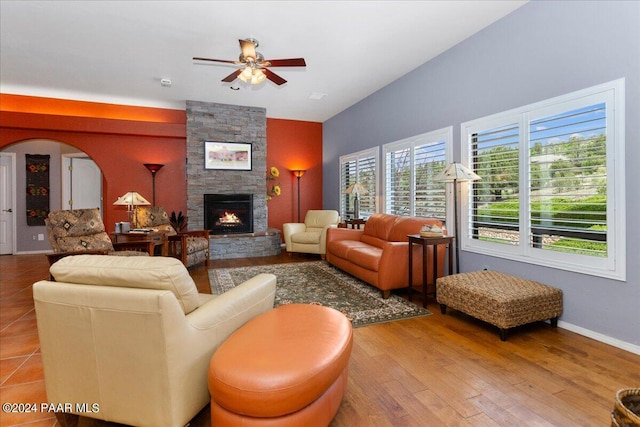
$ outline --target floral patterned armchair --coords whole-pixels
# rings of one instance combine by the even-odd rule
[[[181,260],[184,265],[188,267],[204,262],[208,267],[209,263],[209,230],[178,231],[174,229],[169,220],[169,216],[163,207],[158,207],[142,206],[137,208],[135,212],[136,218],[136,226],[140,228],[150,228],[156,231],[166,231],[169,245],[169,255]]]
[[[81,254],[101,254],[130,256],[135,255],[152,255],[154,244],[150,241],[145,241],[113,243],[106,232],[99,209],[91,209],[62,210],[50,212],[45,221],[48,233],[48,237],[54,253],[47,255],[50,264],[65,256]]]

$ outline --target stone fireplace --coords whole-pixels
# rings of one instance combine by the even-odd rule
[[[279,230],[267,228],[268,216],[266,198],[266,110],[262,108],[191,101],[186,102],[187,123],[187,164],[186,168],[187,190],[187,212],[189,219],[189,227],[195,229],[209,228],[205,218],[205,194],[228,195],[250,195],[252,200],[250,214],[252,218],[252,230],[235,233],[213,234],[210,239],[210,259],[265,256],[280,254],[281,239]],[[204,141],[238,142],[251,144],[252,160],[252,170],[219,170],[205,169],[204,158]]]

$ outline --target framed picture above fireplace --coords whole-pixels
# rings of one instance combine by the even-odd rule
[[[205,169],[226,170],[252,170],[252,143],[219,142],[211,141],[205,141]]]

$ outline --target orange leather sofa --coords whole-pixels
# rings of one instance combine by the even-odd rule
[[[384,298],[388,298],[392,289],[404,288],[408,286],[408,234],[419,234],[421,227],[426,224],[442,226],[441,221],[433,218],[406,217],[387,214],[373,214],[366,222],[364,229],[331,228],[327,232],[326,261],[344,271],[380,289]],[[422,250],[419,245],[413,245],[413,286],[422,286]],[[443,277],[444,261],[446,257],[446,245],[437,245],[438,255],[437,277]],[[433,288],[433,247],[429,245],[427,272],[429,286]]]

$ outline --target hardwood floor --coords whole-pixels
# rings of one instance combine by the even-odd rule
[[[495,328],[455,312],[442,315],[434,301],[429,299],[428,308],[433,312],[432,316],[369,326],[355,329],[347,392],[332,426],[570,426],[608,426],[616,391],[621,388],[640,387],[640,356],[595,341],[562,329],[554,329],[543,322],[520,328],[511,333],[507,342],[501,342]],[[46,399],[31,290],[32,283],[48,277],[45,255],[21,255],[17,256],[0,256],[0,402],[39,403]],[[75,417],[56,417],[50,413],[10,414],[2,412],[0,416],[0,426],[17,426],[44,427],[64,424],[82,427],[111,426],[116,424]],[[213,261],[208,268],[217,268],[314,260],[312,256],[283,254],[275,257]],[[198,267],[190,271],[201,292],[210,290],[206,267]],[[209,412],[207,407],[191,421],[191,426],[210,426]]]

